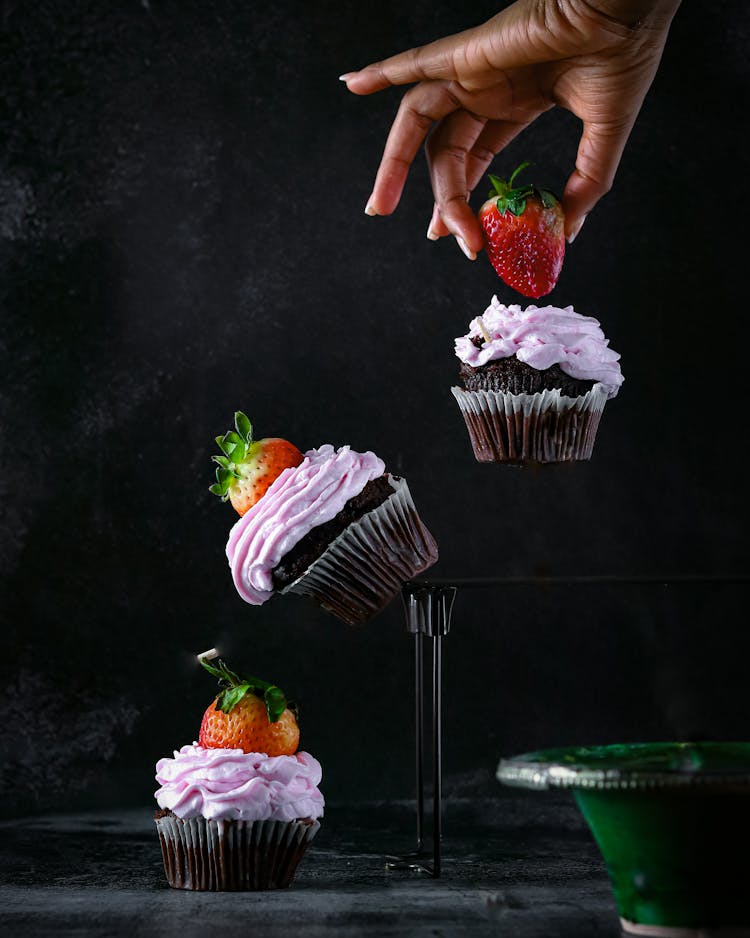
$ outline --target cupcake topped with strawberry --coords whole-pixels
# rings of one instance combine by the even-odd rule
[[[173,757],[158,760],[155,777],[161,786],[155,794],[159,809],[155,816],[168,883],[176,888],[220,890],[280,888],[289,885],[300,859],[319,828],[325,802],[319,789],[321,766],[309,753],[298,751],[299,728],[295,711],[279,687],[256,678],[241,678],[220,660],[208,663],[216,654],[214,649],[198,657],[203,667],[219,680],[220,691],[204,713],[197,742],[174,751]]]
[[[230,531],[225,551],[239,597],[252,605],[262,605],[278,592],[303,593],[350,625],[365,622],[388,604],[407,581],[433,564],[437,558],[437,545],[417,513],[405,480],[386,472],[384,462],[372,452],[358,452],[345,445],[337,448],[328,443],[303,453],[290,442],[277,438],[254,440],[249,419],[241,412],[235,414],[235,428],[215,439],[223,453],[212,458],[217,463],[216,480],[209,490],[231,504],[241,516]]]

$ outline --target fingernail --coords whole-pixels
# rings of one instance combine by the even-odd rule
[[[584,215],[574,230],[572,231],[567,240],[568,244],[572,244],[580,232],[580,231],[588,215]]]
[[[356,73],[354,72],[349,72],[343,74],[339,76],[338,80],[341,81],[346,82],[349,78],[350,77]]]
[[[471,260],[476,260],[477,256],[475,252],[471,250],[465,241],[460,237],[456,236],[456,240],[458,245],[467,258]]]
[[[439,217],[437,206],[435,206],[433,211],[426,235],[429,240],[434,241],[438,240],[439,236],[434,232],[434,227]]]
[[[366,215],[373,217],[378,214],[372,205],[370,200],[368,200],[364,211]]]

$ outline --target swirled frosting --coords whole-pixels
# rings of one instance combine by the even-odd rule
[[[610,398],[616,395],[624,379],[619,364],[620,355],[609,348],[609,341],[605,336],[597,319],[576,313],[572,306],[561,308],[552,306],[538,307],[531,305],[524,310],[518,305],[504,306],[495,296],[480,319],[490,338],[489,343],[481,330],[479,316],[471,321],[468,335],[455,339],[455,353],[461,361],[476,368],[490,361],[515,355],[519,360],[538,370],[544,370],[557,363],[562,371],[574,378],[599,382],[604,386]],[[471,339],[481,339],[479,347]]]
[[[268,600],[273,593],[272,572],[282,558],[313,528],[331,520],[341,511],[348,500],[360,494],[368,482],[384,474],[384,462],[372,452],[358,453],[346,445],[336,450],[329,444],[307,451],[301,464],[284,470],[255,505],[235,523],[230,532],[226,552],[235,585],[240,596],[248,603],[259,605]]]
[[[306,752],[272,757],[257,753],[246,753],[241,749],[209,749],[194,743],[174,752],[174,757],[160,759],[156,765],[156,779],[161,787],[154,793],[158,805],[184,819],[200,816],[212,820],[276,820],[289,821],[305,818],[315,819],[323,815],[324,799],[317,786],[323,774],[319,762]]]

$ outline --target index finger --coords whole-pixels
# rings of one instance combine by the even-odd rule
[[[371,197],[365,210],[367,214],[387,215],[394,211],[400,199],[410,167],[432,124],[461,107],[461,103],[452,91],[449,82],[426,82],[418,85],[405,94],[387,139]]]
[[[456,51],[470,41],[476,29],[470,29],[460,33],[445,37],[423,46],[416,47],[367,66],[361,70],[344,74],[340,78],[346,82],[348,90],[358,95],[368,95],[392,86],[408,84],[424,80],[445,79],[454,79],[458,76],[454,59]]]
[[[495,82],[498,71],[567,57],[572,51],[563,43],[556,47],[545,41],[529,42],[529,36],[547,37],[549,28],[543,5],[517,2],[512,4],[483,24],[406,51],[370,65],[359,71],[348,72],[339,77],[347,84],[348,91],[360,95],[368,95],[395,85],[402,85],[425,80],[456,80],[465,90],[474,91],[484,90]]]

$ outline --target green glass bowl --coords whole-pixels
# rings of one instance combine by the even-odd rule
[[[496,775],[503,784],[534,789],[570,789],[596,841],[607,868],[623,930],[631,934],[677,938],[714,935],[750,936],[750,742],[666,742],[552,749],[501,760]]]

